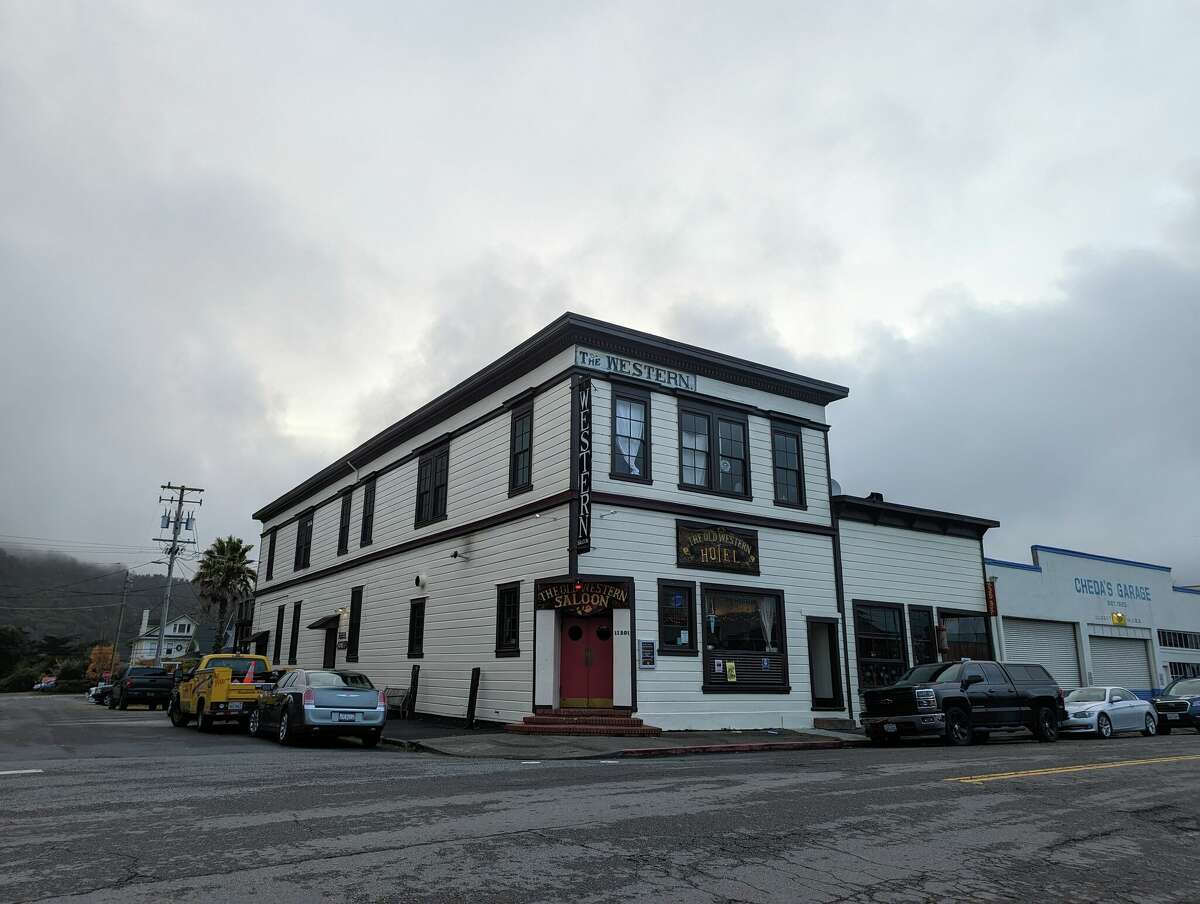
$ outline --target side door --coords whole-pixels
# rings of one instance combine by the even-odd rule
[[[1109,711],[1115,727],[1119,730],[1126,731],[1142,728],[1141,708],[1137,706],[1137,697],[1125,688],[1109,688]]]
[[[978,664],[984,674],[987,690],[988,704],[992,711],[992,724],[1007,726],[1020,726],[1021,718],[1018,694],[1015,685],[1002,667],[995,663],[985,662]]]
[[[978,663],[970,662],[964,665],[961,680],[966,686],[965,694],[970,703],[972,725],[979,727],[989,727],[995,724],[995,712],[987,681]]]
[[[273,726],[277,723],[279,713],[281,709],[280,700],[286,700],[287,687],[295,680],[295,672],[290,672],[283,676],[273,689],[262,696],[260,703],[261,712],[260,719],[265,726]]]

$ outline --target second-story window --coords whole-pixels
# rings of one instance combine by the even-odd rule
[[[802,462],[802,441],[799,428],[789,429],[775,427],[772,431],[772,447],[775,503],[782,506],[805,507],[805,501]]]
[[[532,405],[527,405],[514,411],[512,416],[510,440],[510,474],[509,486],[510,494],[524,491],[532,488],[532,437],[533,415]]]
[[[649,482],[651,478],[650,457],[650,434],[649,423],[650,395],[621,387],[613,392],[612,425],[611,476],[622,479]]]
[[[364,485],[363,510],[360,537],[360,546],[370,545],[373,541],[373,526],[375,509],[376,489],[376,479],[373,475]]]
[[[313,517],[314,513],[310,511],[299,517],[297,524],[296,544],[294,562],[294,570],[298,571],[309,567],[313,528]]]
[[[265,579],[269,581],[273,578],[273,572],[275,555],[277,528],[272,528],[269,534]]]
[[[446,518],[446,509],[448,474],[448,460],[449,446],[444,446],[421,456],[419,460],[415,526],[419,527]]]
[[[348,549],[352,495],[352,488],[343,492],[341,500],[337,552],[338,556],[347,553]]]
[[[680,448],[680,483],[682,488],[705,490],[723,495],[750,498],[749,459],[746,418],[742,415],[717,409],[686,407],[681,406],[679,422]]]

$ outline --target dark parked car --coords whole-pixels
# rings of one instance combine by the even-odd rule
[[[1200,678],[1182,678],[1172,681],[1153,701],[1159,720],[1158,729],[1161,734],[1169,734],[1173,728],[1191,727],[1200,732]]]
[[[115,681],[109,696],[107,705],[109,709],[118,708],[125,711],[130,703],[145,703],[151,711],[161,704],[165,708],[169,700],[174,684],[173,677],[162,667],[142,667],[134,666],[129,668]]]
[[[964,745],[986,740],[992,730],[1030,729],[1039,741],[1057,741],[1059,722],[1066,718],[1063,692],[1053,677],[1041,665],[966,660],[960,662],[924,664],[908,670],[893,686],[865,691],[862,723],[871,742],[878,745],[905,736],[942,736],[949,745]]]
[[[360,737],[366,747],[374,747],[380,740],[386,717],[386,701],[383,691],[376,689],[364,674],[341,670],[309,670],[299,669],[287,673],[272,690],[264,692],[256,709],[251,712],[248,725],[251,736],[260,736],[270,731],[280,744],[289,744],[306,735],[341,736]]]

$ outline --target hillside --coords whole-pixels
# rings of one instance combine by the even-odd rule
[[[124,573],[113,566],[99,566],[56,553],[16,553],[0,548],[0,624],[9,624],[25,629],[30,637],[36,639],[48,634],[73,637],[84,643],[111,640],[118,621]],[[138,631],[143,609],[151,609],[150,624],[157,624],[165,586],[165,575],[132,575],[121,642],[126,645]],[[193,585],[189,581],[176,578],[173,584],[170,615],[198,612],[199,604]]]

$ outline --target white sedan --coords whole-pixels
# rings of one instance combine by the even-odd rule
[[[1126,688],[1118,687],[1084,687],[1070,692],[1065,698],[1067,717],[1059,726],[1060,732],[1069,733],[1094,733],[1103,739],[1108,739],[1121,732],[1139,731],[1146,736],[1157,735],[1158,715],[1152,704],[1139,698]]]

